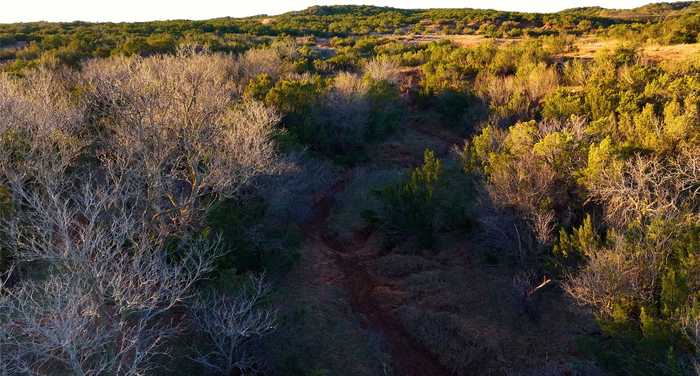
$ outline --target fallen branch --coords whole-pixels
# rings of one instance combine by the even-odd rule
[[[535,287],[528,291],[527,295],[528,297],[533,295],[534,293],[550,284],[552,281],[551,279],[545,276],[543,282],[539,285]]]

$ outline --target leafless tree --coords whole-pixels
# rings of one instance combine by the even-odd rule
[[[687,196],[687,201],[695,203],[690,209],[700,209],[700,177],[700,147],[690,147],[681,149],[679,156],[671,161],[671,170],[673,175],[677,180],[677,189]]]
[[[245,187],[255,185],[258,177],[276,173],[277,153],[271,135],[279,118],[275,112],[258,102],[238,102],[229,56],[205,54],[190,50],[171,57],[117,58],[89,62],[79,76],[72,73],[33,71],[24,80],[0,76],[0,184],[8,188],[16,210],[0,225],[2,246],[12,250],[12,265],[23,270],[12,285],[0,285],[0,345],[2,369],[11,374],[48,374],[59,372],[80,375],[142,375],[157,367],[170,338],[180,331],[184,303],[192,297],[194,284],[207,276],[221,252],[217,242],[193,236],[207,208],[216,200],[237,195]],[[72,97],[69,88],[76,83],[87,89],[84,97]]]
[[[690,310],[681,317],[681,324],[687,337],[695,347],[696,351],[700,351],[700,314],[695,310]],[[696,362],[695,365],[700,367],[700,363]],[[698,303],[695,302],[691,302],[691,306]]]
[[[657,157],[649,157],[637,156],[616,168],[609,168],[602,171],[603,177],[598,184],[593,185],[589,188],[592,199],[605,203],[608,222],[622,228],[633,221],[644,223],[653,218],[673,219],[690,212],[696,212],[700,205],[700,157],[700,153],[697,149],[683,152],[680,157],[670,160],[663,160]]]
[[[475,92],[489,103],[491,111],[490,117],[491,122],[498,124],[504,120],[533,118],[533,111],[546,94],[556,89],[559,84],[559,76],[556,70],[542,63],[540,64],[526,64],[519,67],[516,75],[508,75],[504,76],[485,71],[480,72],[477,76],[474,85]]]
[[[559,84],[559,77],[557,72],[554,68],[548,67],[543,63],[540,63],[522,72],[518,72],[518,77],[529,98],[532,103],[539,103],[546,94],[555,90]]]
[[[474,240],[482,244],[486,248],[503,252],[515,257],[521,264],[525,264],[528,257],[537,251],[537,241],[529,230],[526,222],[515,212],[501,202],[493,201],[498,199],[490,193],[487,188],[478,189],[475,211],[475,216],[478,220],[480,228]]]
[[[627,298],[640,302],[651,302],[653,297],[653,289],[659,266],[663,258],[655,247],[660,244],[651,245],[642,243],[632,244],[626,244],[619,234],[610,234],[612,246],[589,250],[588,256],[588,262],[584,268],[576,274],[568,276],[563,283],[564,290],[579,303],[593,307],[602,315],[611,317],[615,304]]]
[[[86,80],[92,89],[90,100],[93,108],[107,108],[102,121],[111,133],[98,154],[109,179],[133,186],[144,194],[140,198],[149,215],[162,226],[163,231],[186,231],[208,207],[212,197],[228,197],[236,193],[257,175],[273,173],[277,154],[271,136],[279,117],[274,111],[256,102],[236,103],[234,97],[235,85],[225,78],[229,64],[223,56],[196,55],[188,56],[118,59],[91,62],[85,69]]]
[[[562,209],[558,214],[555,210],[566,208],[570,200],[568,190],[570,185],[569,178],[584,166],[584,159],[578,155],[576,148],[577,143],[584,141],[586,136],[583,131],[585,121],[580,118],[572,118],[565,122],[555,121],[545,121],[532,128],[527,144],[513,151],[508,145],[509,133],[502,133],[497,130],[493,131],[491,150],[497,151],[498,158],[484,161],[487,166],[487,190],[494,204],[514,211],[528,226],[523,226],[519,239],[526,238],[525,231],[529,231],[540,245],[549,245],[554,239],[555,228],[558,224],[569,220],[568,211]],[[562,143],[561,148],[545,153],[537,152],[536,144],[553,134],[557,135],[566,134],[571,139],[571,143]],[[561,163],[562,155],[566,155],[566,163]]]
[[[194,323],[207,337],[212,345],[211,352],[201,353],[201,348],[195,349],[200,353],[196,360],[207,367],[223,375],[229,375],[236,370],[243,372],[254,371],[259,360],[249,354],[249,346],[250,342],[267,334],[276,328],[276,315],[274,311],[261,308],[261,302],[268,294],[269,288],[264,282],[263,276],[257,276],[250,279],[249,287],[236,296],[220,295],[201,299],[193,308],[194,314]]]
[[[328,122],[335,127],[342,129],[359,129],[361,132],[367,125],[369,114],[369,101],[367,97],[368,88],[361,78],[351,73],[340,73],[335,77],[332,89],[328,93],[324,99],[323,104],[324,109],[323,115],[329,117]]]
[[[277,42],[269,47],[257,48],[251,49],[240,55],[237,60],[238,71],[237,78],[243,87],[251,80],[262,74],[266,74],[274,80],[278,79],[290,71],[289,67],[284,61],[285,58],[293,58],[297,52],[296,44],[292,41],[287,39],[287,40]]]
[[[493,171],[489,177],[487,189],[495,202],[504,206],[514,208],[529,224],[537,239],[543,244],[547,244],[551,241],[555,224],[555,216],[551,208],[548,208],[546,203],[553,197],[556,186],[556,176],[553,170],[545,164],[538,161],[533,153],[515,156],[513,163],[501,166]]]
[[[165,239],[150,231],[144,223],[144,218],[130,208],[124,193],[86,183],[79,191],[67,193],[51,191],[51,187],[31,188],[13,187],[23,209],[5,226],[6,236],[18,262],[29,263],[49,274],[47,279],[27,279],[11,289],[4,289],[0,308],[4,336],[2,345],[11,364],[27,374],[47,374],[56,367],[78,375],[102,374],[140,375],[156,366],[153,359],[168,339],[178,331],[175,311],[192,293],[192,285],[209,273],[219,253],[216,243],[193,239],[180,246],[183,251],[180,260],[174,262],[167,259]]]
[[[556,216],[553,210],[549,209],[541,209],[533,212],[529,221],[537,240],[541,244],[550,244],[553,239],[554,233],[557,223]]]
[[[398,61],[386,56],[380,56],[369,60],[365,66],[364,71],[364,75],[376,81],[387,81],[393,84],[398,84],[400,79],[400,66]]]
[[[66,78],[59,72],[39,70],[29,72],[25,78],[21,80],[0,74],[0,150],[0,184],[8,184],[9,180],[24,181],[38,175],[44,175],[48,181],[59,181],[65,170],[72,165],[81,152],[86,143],[80,136],[84,120],[81,106],[72,101],[68,92]]]

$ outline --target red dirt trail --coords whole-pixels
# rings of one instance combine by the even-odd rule
[[[365,246],[372,232],[369,228],[355,234],[352,241],[348,242],[335,241],[328,230],[327,223],[334,201],[335,195],[343,191],[351,175],[350,170],[314,203],[312,218],[303,226],[307,247],[321,250],[324,257],[333,262],[342,275],[336,282],[348,292],[353,311],[360,314],[366,326],[379,332],[386,341],[392,360],[392,365],[396,375],[407,376],[443,376],[451,374],[439,364],[428,350],[414,341],[402,326],[396,316],[390,302],[386,298],[386,291],[392,289],[391,283],[382,281],[377,277],[368,272],[362,263],[379,255],[378,250],[367,251]]]

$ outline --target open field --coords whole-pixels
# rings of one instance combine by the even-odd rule
[[[443,40],[449,40],[461,47],[470,48],[486,43],[494,43],[498,45],[507,45],[522,42],[524,38],[491,38],[481,35],[453,35],[431,34],[422,34],[406,36],[383,35],[382,38],[417,44],[435,42]],[[673,45],[641,44],[640,53],[642,57],[657,62],[668,61],[672,62],[685,61],[694,57],[700,53],[700,43],[686,43]],[[598,51],[612,49],[626,42],[618,39],[604,38],[590,36],[576,38],[572,51],[559,54],[563,57],[569,58],[592,59]]]
[[[700,43],[693,44],[682,44],[667,46],[652,45],[643,47],[642,55],[650,60],[659,62],[664,61],[682,61],[700,57]]]

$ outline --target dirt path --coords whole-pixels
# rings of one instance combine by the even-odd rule
[[[392,279],[378,275],[373,270],[372,265],[384,254],[376,239],[381,235],[371,227],[365,227],[354,231],[349,239],[339,240],[329,228],[331,214],[336,210],[336,198],[341,196],[357,173],[356,169],[348,169],[325,193],[318,197],[313,206],[311,219],[301,227],[305,238],[304,247],[310,273],[306,275],[307,283],[326,284],[340,289],[347,294],[349,306],[364,328],[370,332],[378,334],[383,347],[390,356],[392,374],[399,376],[445,376],[451,374],[423,344],[418,342],[406,329],[398,316],[398,309],[406,304],[407,294],[399,279]],[[452,131],[408,119],[405,124],[405,132],[397,137],[373,148],[375,162],[398,168],[410,168],[422,163],[424,148],[432,148],[441,158],[449,154],[453,145],[462,143],[463,139]]]
[[[393,311],[393,306],[384,299],[385,291],[395,288],[390,282],[384,281],[370,273],[363,264],[367,261],[379,255],[379,251],[367,248],[367,241],[373,230],[368,228],[358,232],[350,242],[341,243],[333,238],[327,228],[327,224],[334,202],[334,197],[343,191],[353,171],[350,170],[323,195],[314,205],[312,218],[303,228],[308,249],[318,250],[334,263],[333,267],[338,269],[342,275],[334,281],[341,284],[348,292],[353,311],[361,316],[363,322],[368,328],[381,334],[388,346],[389,353],[391,354],[393,370],[396,375],[409,376],[442,376],[450,374],[433,357],[431,353],[414,341],[400,324]]]

